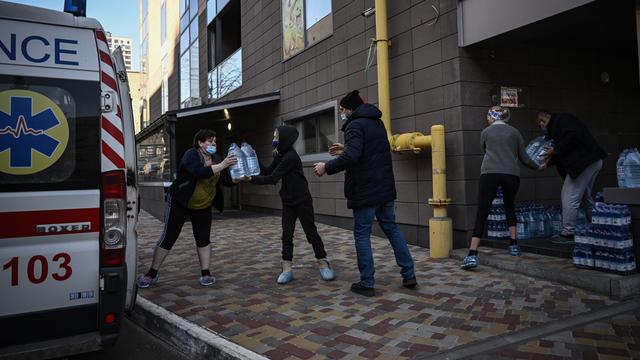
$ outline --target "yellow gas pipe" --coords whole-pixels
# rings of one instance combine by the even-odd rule
[[[430,236],[429,240],[430,256],[434,258],[444,258],[449,256],[452,250],[452,221],[447,215],[447,205],[452,201],[447,197],[446,188],[446,171],[445,148],[444,126],[440,125],[431,126],[431,135],[425,135],[419,132],[406,133],[392,136],[391,130],[389,78],[389,62],[388,49],[390,45],[387,27],[387,7],[386,0],[375,0],[376,43],[377,57],[378,102],[382,115],[382,120],[386,129],[392,151],[397,152],[409,151],[418,154],[430,147],[432,151],[432,171],[433,197],[427,201],[433,208],[433,216],[429,221],[429,230]]]

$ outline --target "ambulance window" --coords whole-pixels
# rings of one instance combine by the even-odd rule
[[[100,87],[98,82],[11,76],[0,75],[0,192],[15,191],[34,191],[97,188],[99,184],[101,155],[100,149],[99,102]]]

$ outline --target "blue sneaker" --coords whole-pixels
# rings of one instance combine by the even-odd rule
[[[204,287],[213,285],[216,281],[215,277],[214,277],[210,275],[200,276],[199,281],[200,285],[204,286],[206,286]]]
[[[277,281],[278,284],[284,284],[288,283],[294,279],[294,277],[292,269],[292,262],[290,261],[282,261],[282,271],[280,275],[278,276]]]
[[[330,264],[328,260],[326,258],[324,259],[319,259],[317,260],[321,277],[324,281],[330,281],[335,279],[335,273]]]
[[[152,277],[145,275],[143,275],[138,278],[137,282],[137,286],[140,288],[148,288],[153,285],[155,285],[158,281],[159,277],[157,274],[156,276],[152,278]]]
[[[508,247],[508,251],[510,255],[515,256],[519,256],[521,255],[521,251],[520,247],[516,244],[517,245],[509,245]]]
[[[476,255],[469,255],[464,258],[460,265],[460,268],[464,270],[469,270],[478,266],[478,256]]]

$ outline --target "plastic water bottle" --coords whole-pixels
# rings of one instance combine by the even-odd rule
[[[551,138],[550,140],[544,140],[538,148],[533,159],[539,166],[543,163],[543,159],[545,155],[546,155],[550,148],[554,147],[554,142]]]
[[[534,138],[527,146],[525,150],[526,150],[527,156],[528,154],[530,158],[535,159],[535,156],[538,150],[543,143],[544,141],[544,137],[540,137]]]
[[[553,209],[553,217],[552,221],[553,231],[553,235],[557,235],[560,234],[562,227],[562,214],[561,209],[557,207]]]
[[[241,145],[241,150],[245,156],[246,160],[246,176],[256,176],[260,174],[260,167],[256,153],[249,143],[243,142]]]
[[[626,157],[628,153],[628,149],[625,149],[619,156],[619,157],[616,163],[616,164],[618,187],[623,188],[627,187],[626,186],[625,181],[625,168],[624,164]]]
[[[236,164],[232,165],[230,168],[230,172],[232,179],[240,179],[245,176],[245,165],[246,161],[244,153],[239,148],[236,143],[232,143],[229,149],[228,153],[235,156],[237,160]]]
[[[640,188],[640,154],[636,147],[628,152],[625,158],[623,163],[624,169],[624,183],[625,187],[632,188]]]

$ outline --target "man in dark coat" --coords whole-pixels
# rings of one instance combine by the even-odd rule
[[[326,163],[316,163],[314,169],[317,175],[332,174],[345,171],[344,193],[347,200],[347,207],[353,209],[354,221],[354,235],[360,279],[357,283],[352,284],[351,290],[364,296],[374,296],[374,264],[370,239],[372,224],[374,217],[388,238],[395,254],[396,262],[400,268],[404,287],[414,288],[417,284],[414,272],[414,263],[404,238],[395,220],[394,201],[396,197],[395,184],[389,143],[384,125],[380,119],[382,113],[373,105],[364,103],[357,90],[346,95],[340,102],[341,117],[345,122],[342,128],[346,144],[335,144],[330,147],[330,154],[339,156]]]
[[[308,241],[312,246],[318,265],[321,277],[325,282],[335,279],[335,272],[331,267],[322,240],[318,233],[314,220],[314,212],[312,200],[307,181],[304,175],[301,159],[293,146],[299,135],[296,127],[286,126],[278,126],[274,132],[273,144],[274,152],[274,161],[262,171],[260,175],[247,178],[251,183],[261,185],[270,184],[274,185],[282,178],[282,185],[280,191],[282,202],[282,272],[277,279],[277,284],[285,284],[293,280],[292,260],[293,256],[293,240],[296,220],[299,219]]]
[[[547,132],[547,138],[554,140],[554,145],[545,156],[546,165],[556,165],[563,180],[563,185],[561,193],[562,209],[562,230],[560,236],[570,241],[574,238],[577,213],[583,198],[585,197],[591,208],[594,204],[592,189],[606,154],[583,123],[573,115],[560,113],[552,114],[546,111],[540,111],[537,120],[538,125]]]

